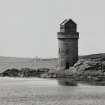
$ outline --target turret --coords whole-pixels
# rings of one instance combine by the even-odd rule
[[[74,21],[70,19],[68,21],[67,19],[63,21],[60,25],[60,32],[58,32],[58,37],[57,35],[58,41],[58,45],[59,49],[58,47],[59,59],[59,69],[64,69],[62,70],[67,69],[68,69],[76,63],[78,59],[78,43],[79,33],[77,31],[77,25]]]

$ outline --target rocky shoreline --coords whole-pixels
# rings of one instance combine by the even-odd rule
[[[75,63],[73,67],[71,67],[67,70],[60,71],[56,70],[56,67],[55,70],[51,70],[50,68],[44,68],[34,69],[24,68],[20,70],[16,69],[9,69],[5,71],[0,74],[1,76],[18,77],[32,77],[49,78],[69,78],[71,81],[71,79],[75,81],[79,81],[93,83],[95,82],[105,84],[104,82],[105,80],[105,54],[92,54],[94,55],[80,56],[78,61]]]

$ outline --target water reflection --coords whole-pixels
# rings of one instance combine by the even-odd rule
[[[99,81],[101,82],[93,81],[80,81],[82,82],[77,82],[83,84],[88,85],[101,86],[105,86],[105,81]]]
[[[57,79],[59,84],[59,85],[68,86],[77,86],[77,81],[74,80],[69,78],[61,78]]]
[[[66,86],[77,86],[79,84],[89,85],[100,86],[105,86],[105,81],[89,81],[91,80],[87,81],[77,81],[70,78],[58,78],[57,80],[59,85]]]

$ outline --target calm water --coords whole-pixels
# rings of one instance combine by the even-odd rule
[[[105,86],[92,86],[79,84],[78,86],[62,86],[58,84],[56,80],[50,80],[34,78],[29,79],[23,78],[11,78],[3,77],[5,78],[0,78],[0,105],[104,105],[105,103]]]

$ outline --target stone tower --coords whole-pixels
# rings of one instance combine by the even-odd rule
[[[59,50],[58,48],[59,52],[58,50],[59,56],[59,68],[60,70],[64,70],[69,69],[70,66],[72,66],[77,62],[78,58],[78,43],[79,33],[77,31],[77,25],[74,21],[70,19],[68,21],[67,19],[63,21],[60,25],[60,32],[58,32],[58,37],[57,35],[58,40],[58,44]]]

